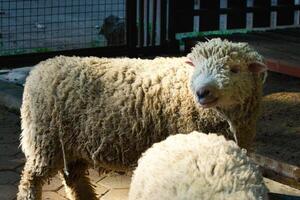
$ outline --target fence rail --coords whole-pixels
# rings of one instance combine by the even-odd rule
[[[195,32],[220,30],[235,29],[275,28],[279,28],[283,26],[300,26],[300,0],[219,0],[204,1],[202,0],[187,0],[179,4],[175,16],[179,18],[175,21],[182,21],[183,24],[177,27],[177,33],[184,32]],[[193,26],[189,23],[184,25],[185,22],[190,22],[193,21]]]

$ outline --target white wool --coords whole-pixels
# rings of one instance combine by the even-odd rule
[[[267,194],[267,189],[263,182],[262,176],[259,171],[257,166],[250,161],[246,154],[246,151],[241,149],[232,141],[226,141],[224,137],[213,134],[206,135],[195,131],[189,134],[178,134],[173,136],[169,136],[166,140],[155,144],[145,152],[138,162],[138,166],[134,172],[130,188],[129,196],[129,200],[194,200],[198,199],[205,200],[223,199],[238,200],[252,200],[265,199]]]
[[[21,113],[22,123],[21,146],[26,158],[26,162],[19,186],[18,200],[30,196],[41,197],[41,185],[54,174],[63,170],[70,175],[63,178],[75,188],[67,189],[69,195],[86,195],[93,198],[85,199],[96,199],[91,184],[85,176],[85,171],[88,166],[95,166],[107,170],[128,171],[134,168],[140,155],[154,143],[164,140],[168,136],[175,133],[189,133],[194,130],[205,132],[217,132],[231,139],[234,133],[239,145],[244,148],[250,148],[256,132],[256,122],[259,114],[262,91],[262,83],[261,74],[254,73],[248,69],[251,63],[261,61],[261,57],[246,44],[242,45],[217,39],[203,43],[199,43],[188,56],[192,59],[206,58],[199,65],[192,67],[186,64],[187,57],[175,58],[136,59],[124,58],[69,57],[61,56],[46,60],[38,64],[30,73],[25,83]],[[202,107],[197,100],[199,90],[207,82],[214,85],[216,101],[214,106],[207,108]],[[90,188],[90,192],[81,193],[79,187]],[[239,73],[231,73],[231,68],[238,66]],[[84,184],[74,177],[83,176]]]

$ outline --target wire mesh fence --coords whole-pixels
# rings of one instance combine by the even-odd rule
[[[34,0],[0,0],[0,56],[39,52],[57,51],[75,49],[108,46],[118,46],[126,44],[125,34],[126,0]]]
[[[195,37],[207,32],[222,32],[237,30],[262,30],[292,27],[300,27],[300,0],[187,0],[183,1],[161,0],[33,0],[0,0],[0,66],[4,65],[1,59],[10,61],[12,66],[16,63],[24,62],[33,63],[57,55],[94,55],[99,56],[124,55],[128,56],[152,54],[156,52],[168,53],[178,51],[182,44],[182,38]],[[101,47],[115,47],[113,48],[99,48]]]

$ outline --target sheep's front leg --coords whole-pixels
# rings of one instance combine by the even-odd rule
[[[83,161],[73,161],[75,162],[70,162],[68,165],[68,175],[67,175],[62,172],[63,174],[64,180],[64,184],[67,196],[70,200],[96,200],[97,196],[88,176],[87,177],[87,173],[88,165]]]

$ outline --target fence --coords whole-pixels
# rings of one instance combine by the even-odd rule
[[[264,29],[262,30],[292,27],[299,27],[300,23],[300,0],[219,0],[212,0],[208,1],[200,0],[190,1],[178,2],[175,16],[178,16],[175,33],[190,32],[199,32],[220,30],[243,29],[251,30]],[[185,17],[178,17],[183,15]]]
[[[172,44],[175,44],[175,35],[173,30],[172,1],[168,0],[138,0],[134,1],[128,0],[67,0],[63,1],[59,0],[1,0],[0,5],[0,66],[5,67],[20,65],[33,64],[41,60],[61,54],[68,55],[89,55],[106,56],[121,55],[156,54],[163,51]]]
[[[181,39],[185,37],[196,36],[205,31],[231,30],[244,29],[248,30],[281,28],[286,27],[299,27],[300,15],[300,0],[188,0],[182,1],[160,0],[40,0],[0,0],[0,67],[33,64],[46,58],[61,54],[68,55],[84,55],[111,56],[122,55],[131,56],[178,52],[176,38]]]

